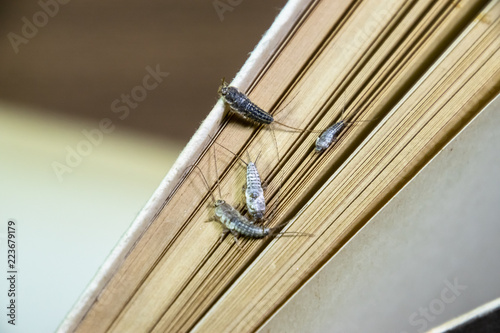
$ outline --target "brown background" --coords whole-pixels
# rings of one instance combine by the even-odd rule
[[[96,122],[105,117],[117,119],[118,115],[111,111],[111,102],[124,93],[129,94],[132,88],[142,83],[146,66],[154,67],[159,64],[162,71],[171,73],[158,87],[148,93],[147,98],[120,123],[120,127],[142,131],[165,138],[183,141],[188,140],[215,102],[221,77],[232,79],[286,2],[285,0],[268,0],[252,1],[220,0],[219,3],[236,3],[232,11],[225,11],[221,21],[214,7],[214,1],[156,0],[137,1],[123,0],[118,1],[74,0],[59,6],[59,11],[25,44],[20,44],[17,55],[7,36],[10,31],[22,37],[23,16],[33,23],[33,15],[42,10],[37,1],[16,0],[0,3],[0,28],[2,36],[0,44],[0,100],[25,105],[59,117],[75,117]],[[56,0],[41,0],[48,3]]]

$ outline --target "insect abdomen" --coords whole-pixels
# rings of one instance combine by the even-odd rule
[[[216,209],[216,215],[221,223],[228,229],[231,231],[234,231],[241,235],[245,237],[256,238],[262,238],[266,236],[270,233],[270,229],[256,225],[243,216],[235,209],[227,203],[223,203],[218,207]]]
[[[318,152],[322,152],[327,149],[338,135],[345,125],[346,124],[342,121],[339,122],[333,125],[328,128],[317,138],[315,150]]]
[[[249,212],[251,216],[257,220],[261,220],[264,216],[266,205],[264,195],[260,178],[256,167],[254,163],[250,162],[247,167],[247,178],[246,199],[247,207]]]
[[[234,88],[233,94],[235,95],[233,101],[230,105],[233,110],[248,119],[256,122],[262,124],[269,124],[274,121],[273,117],[268,113],[263,110],[252,102],[250,100],[246,95],[238,91]]]
[[[264,227],[252,224],[247,224],[240,221],[241,222],[236,224],[236,228],[234,230],[238,232],[241,235],[246,237],[255,238],[262,238],[268,235],[269,233],[269,229]]]
[[[261,124],[269,124],[273,122],[274,120],[272,116],[250,101],[249,100],[244,109],[246,116],[252,120],[257,122]]]

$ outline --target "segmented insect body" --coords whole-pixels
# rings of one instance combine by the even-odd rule
[[[223,77],[222,83],[218,91],[226,103],[230,106],[231,110],[242,116],[244,118],[259,124],[268,125],[275,123],[287,128],[297,131],[316,132],[313,130],[302,129],[290,126],[275,120],[272,115],[265,111],[255,104],[243,93],[236,88],[227,84]]]
[[[315,151],[320,153],[326,150],[335,141],[337,141],[337,139],[342,130],[345,128],[346,124],[343,120],[341,120],[328,128],[317,138],[315,146]]]
[[[239,235],[252,238],[263,238],[269,235],[273,232],[274,228],[269,228],[255,224],[242,215],[234,208],[223,200],[217,200],[215,204],[215,217],[225,228],[221,237],[222,238],[229,232],[231,232],[235,238],[236,243],[237,242],[236,237]]]
[[[264,191],[259,173],[255,164],[258,159],[258,156],[255,162],[250,161],[247,163],[240,157],[229,149],[218,143],[217,144],[232,154],[237,157],[247,166],[246,177],[246,186],[245,190],[246,204],[249,214],[256,220],[262,220],[266,211],[266,203],[264,195]]]
[[[238,236],[242,236],[256,239],[263,238],[267,236],[281,236],[285,235],[300,236],[312,236],[309,234],[298,232],[279,232],[279,230],[287,224],[287,222],[271,228],[254,224],[255,220],[250,220],[244,216],[236,209],[221,199],[216,200],[214,195],[211,191],[207,181],[202,171],[197,165],[192,165],[199,170],[203,180],[213,200],[215,207],[215,215],[209,220],[211,221],[215,220],[221,223],[224,228],[220,238],[220,243],[230,231],[237,245],[239,245],[238,240]],[[215,152],[215,146],[214,149],[214,155],[215,169],[217,176],[217,185],[219,192],[219,196],[222,198],[219,180]],[[260,183],[260,178],[256,169],[255,170],[259,185]],[[254,181],[253,179],[250,183]]]
[[[254,219],[258,220],[262,220],[264,216],[266,209],[266,204],[264,196],[264,192],[259,174],[256,165],[252,162],[247,163],[247,172],[246,177],[247,183],[245,192],[247,208],[249,213]]]
[[[233,236],[235,243],[239,245],[238,236],[242,236],[250,238],[259,239],[268,236],[312,236],[312,234],[290,231],[292,232],[280,232],[278,231],[288,223],[286,222],[271,228],[254,224],[253,222],[242,215],[234,208],[223,200],[215,200],[215,214],[214,219],[220,222],[224,227],[223,231],[220,238],[221,243],[223,239],[230,231]]]
[[[220,242],[230,231],[234,239],[238,245],[238,236],[242,236],[252,238],[262,238],[270,235],[277,234],[277,230],[284,225],[280,225],[273,228],[269,228],[262,226],[256,225],[253,220],[250,220],[244,216],[237,210],[223,200],[222,199],[216,200],[214,195],[210,192],[215,206],[215,215],[210,220],[214,220],[220,222],[224,228],[220,238]],[[198,166],[194,165],[200,172],[203,180],[208,190],[210,190],[208,183],[202,171]],[[220,185],[218,185],[219,190],[219,194],[221,197]]]
[[[275,119],[268,113],[263,110],[255,104],[244,94],[240,92],[234,87],[230,86],[223,80],[221,85],[219,89],[219,92],[222,96],[224,100],[230,107],[233,111],[241,115],[246,119],[256,122],[260,124],[271,124]]]

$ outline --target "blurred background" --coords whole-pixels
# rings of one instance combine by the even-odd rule
[[[165,140],[173,140],[184,145],[215,102],[221,77],[232,78],[239,69],[286,2],[285,0],[259,1],[227,0],[205,1],[172,1],[148,0],[139,2],[127,0],[106,2],[91,0],[83,2],[66,0],[68,4],[63,5],[54,0],[41,0],[49,4],[58,4],[58,12],[52,17],[48,16],[47,23],[29,38],[23,36],[24,17],[33,24],[44,22],[43,15],[34,15],[43,9],[37,1],[2,2],[0,23],[3,35],[0,58],[0,97],[4,101],[34,108],[33,112],[54,116],[96,122],[103,118],[112,116],[110,104],[122,94],[130,94],[132,88],[141,84],[147,68],[159,65],[162,71],[171,75],[151,92],[119,127],[124,129],[136,131]],[[12,37],[16,42],[14,48],[7,34],[12,32],[25,40]],[[239,3],[235,7],[229,3]]]
[[[286,2],[282,0],[245,1],[241,0],[190,1],[155,0],[133,1],[19,0],[0,3],[0,109],[0,258],[6,258],[7,221],[12,220],[16,222],[17,316],[16,327],[0,321],[0,332],[53,332],[88,284],[102,263],[166,174],[181,150],[217,100],[217,89],[223,76],[232,79]],[[5,279],[1,279],[0,294],[5,295],[8,288]],[[0,265],[7,272],[6,259]],[[0,301],[7,302],[4,295]]]

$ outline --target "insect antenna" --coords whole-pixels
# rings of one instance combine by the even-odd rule
[[[288,125],[276,120],[273,121],[273,122],[279,125],[287,128],[293,130],[292,132],[309,132],[313,133],[317,132],[321,132],[321,130],[317,130],[303,129],[298,128]],[[288,103],[273,115],[274,116],[278,115],[281,112],[293,101],[298,94],[297,92]]]
[[[320,133],[324,132],[327,128],[321,129],[322,130],[303,129],[296,128],[291,126],[287,125],[275,120],[274,123],[276,123],[287,128],[291,129],[295,131],[313,133]],[[344,95],[344,103],[343,108],[341,114],[341,120],[343,120],[344,113],[346,101],[345,100],[345,93]],[[290,102],[289,102],[284,106],[286,107],[294,99],[296,95],[295,95]]]
[[[298,91],[297,94],[295,94],[292,98],[286,105],[276,112],[274,116],[278,115],[281,112],[293,101],[298,94]]]
[[[221,84],[218,89],[218,94],[220,95],[221,93],[221,91],[226,85],[227,87],[227,83],[225,81],[225,77],[223,77],[221,81]]]
[[[257,160],[258,160],[262,152],[262,149],[257,156],[254,162],[252,163],[257,164]],[[247,151],[247,152],[249,160],[250,162],[250,156],[248,150]]]
[[[371,119],[365,120],[347,121],[343,122],[346,124],[353,124],[363,122],[369,122],[377,119],[380,117],[376,117]],[[344,113],[346,101],[345,100],[345,93],[344,95],[344,104],[341,115],[341,120],[345,119],[344,118]],[[352,119],[355,114],[357,114],[359,109],[357,109],[355,113],[351,118]]]
[[[274,143],[275,143],[276,153],[277,151],[278,163],[280,160],[278,145],[277,139],[275,134],[273,125],[271,123],[270,128]]]
[[[344,114],[345,110],[346,100],[345,94],[344,92],[343,97],[344,101],[343,106],[341,113],[341,120],[345,119],[344,118]]]
[[[200,167],[195,164],[191,164],[193,165],[188,166],[188,168],[190,167],[197,168],[201,175],[205,185],[206,186],[208,191],[212,197],[214,204],[216,201],[215,196],[213,194],[208,184],[208,182],[202,171]]]
[[[217,165],[216,154],[216,150],[214,145],[214,158],[215,168],[217,180],[217,185],[219,193],[219,197],[222,198],[221,190],[220,185],[220,179],[218,173]]]
[[[247,163],[238,155],[226,147],[219,143],[215,141],[213,142],[226,150],[232,154],[240,160],[240,161],[246,165],[248,165],[248,163]],[[210,134],[209,137],[211,137]]]

